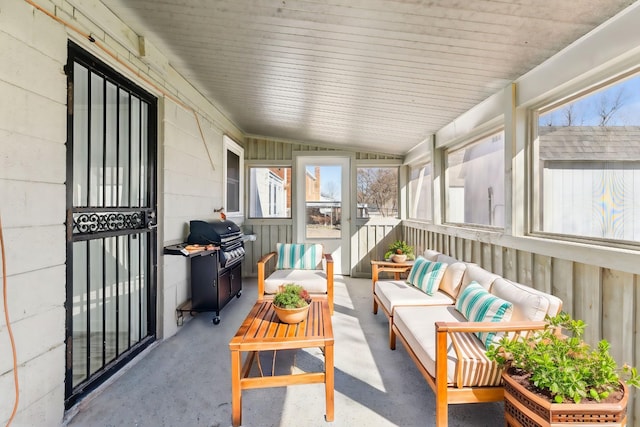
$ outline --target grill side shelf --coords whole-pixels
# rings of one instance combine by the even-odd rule
[[[206,255],[210,254],[220,249],[220,246],[215,246],[213,250],[206,250],[202,245],[203,249],[194,251],[192,250],[188,250],[186,246],[193,246],[186,243],[181,243],[183,244],[178,244],[166,246],[163,249],[163,254],[168,255],[181,255],[186,257],[190,257]]]

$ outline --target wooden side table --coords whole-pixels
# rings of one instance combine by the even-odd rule
[[[334,340],[331,317],[327,299],[313,300],[306,319],[299,323],[291,325],[279,322],[271,300],[258,300],[229,344],[231,354],[232,378],[232,422],[234,427],[240,426],[242,419],[242,390],[247,389],[261,388],[313,383],[325,383],[326,421],[330,422],[334,420]],[[308,347],[319,347],[323,351],[325,359],[324,372],[301,373],[297,374],[248,377],[258,351],[310,348]],[[249,353],[241,369],[242,352]]]
[[[411,269],[414,263],[413,260],[400,263],[389,261],[383,261],[371,260],[372,270],[372,286],[378,280],[380,272],[393,272],[395,280],[400,280],[400,274],[407,272]]]

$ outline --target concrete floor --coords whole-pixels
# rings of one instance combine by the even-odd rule
[[[247,390],[243,394],[243,426],[251,427],[344,426],[433,426],[435,417],[433,393],[400,343],[394,352],[388,348],[388,324],[384,314],[372,315],[371,280],[336,277],[334,327],[335,342],[335,421],[329,424],[325,420],[324,384],[301,385],[266,389]],[[229,342],[256,300],[256,280],[246,279],[243,284],[243,296],[230,302],[221,313],[221,323],[215,327],[211,322],[212,313],[201,313],[185,322],[176,335],[154,346],[122,374],[71,410],[65,422],[68,426],[200,426],[216,427],[231,425],[231,399]],[[503,407],[501,403],[453,405],[449,407],[449,426],[504,426]],[[276,356],[276,370],[322,370],[322,357],[317,348],[294,352],[278,352]],[[271,370],[272,352],[261,356],[263,370]]]

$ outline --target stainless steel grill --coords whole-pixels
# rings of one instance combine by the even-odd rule
[[[218,220],[209,222],[197,220],[192,220],[190,223],[190,233],[187,239],[187,244],[196,244],[205,245],[212,244],[220,247],[219,256],[220,267],[225,268],[229,268],[238,263],[243,261],[245,253],[244,244],[244,236],[237,224],[228,220]]]

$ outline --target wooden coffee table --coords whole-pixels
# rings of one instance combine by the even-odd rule
[[[300,323],[292,325],[282,323],[277,319],[271,300],[258,300],[229,344],[231,353],[232,379],[232,422],[234,427],[240,426],[242,419],[242,390],[247,389],[261,388],[313,383],[325,383],[326,421],[330,422],[334,420],[334,340],[328,302],[324,300],[313,300],[306,319]],[[258,351],[264,351],[309,348],[319,346],[325,355],[324,372],[301,373],[297,374],[248,377]],[[242,352],[249,352],[241,368]]]

